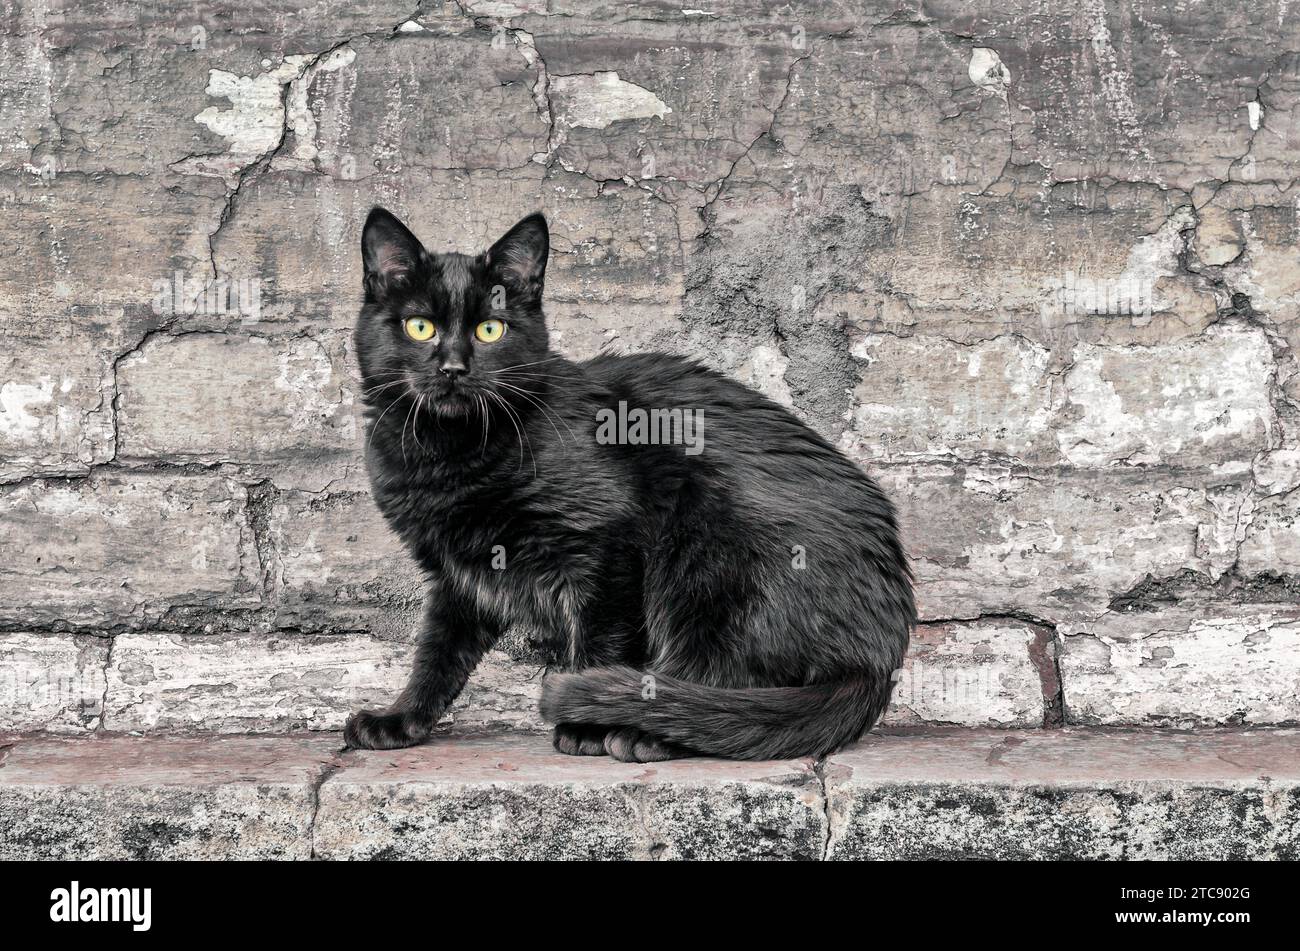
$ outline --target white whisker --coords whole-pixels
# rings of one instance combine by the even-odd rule
[[[366,441],[365,454],[367,454],[373,437],[379,426],[380,422],[390,409],[399,402],[404,394],[400,394],[390,402],[371,425],[371,429]]]
[[[516,472],[522,466],[524,445],[524,440],[528,441],[528,451],[534,471],[534,478],[537,478],[536,457],[531,445],[531,440],[526,433],[526,427],[521,427],[520,423],[516,421],[516,414],[506,401],[498,394],[487,391],[488,395],[501,405],[516,430],[519,442],[520,456]]]
[[[558,420],[568,431],[575,444],[578,440],[577,436],[562,417],[543,400],[532,392],[503,381],[497,381],[497,384],[519,394],[539,408],[555,430],[557,437],[562,441],[563,437],[553,420]]]

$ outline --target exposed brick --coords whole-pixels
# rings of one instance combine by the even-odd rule
[[[0,327],[0,478],[2,482],[36,474],[79,474],[113,458],[115,436],[112,412],[112,377],[110,356],[87,347],[86,335],[77,331],[71,320],[62,326]]]
[[[0,730],[22,731],[43,730],[54,732],[81,733],[94,728],[100,722],[105,686],[104,670],[109,648],[108,639],[83,636],[14,632],[0,634]]]
[[[888,725],[913,725],[921,723],[948,723],[968,726],[1041,727],[1047,714],[1042,675],[1033,658],[1035,650],[1052,651],[1043,641],[1049,635],[1042,629],[1014,618],[922,624],[913,633],[908,654],[894,690],[891,706],[882,722]]]
[[[710,41],[700,42],[689,19],[664,22],[625,20],[615,32],[588,21],[573,31],[552,18],[533,24],[534,43],[558,89],[552,101],[560,134],[557,159],[565,166],[598,180],[647,177],[703,183],[724,178],[746,149],[772,122],[773,111],[785,96],[791,64],[802,55],[781,35],[760,36],[745,32],[745,22],[719,16],[711,31]],[[719,121],[727,132],[719,135]]]
[[[862,379],[853,396],[852,426],[840,445],[861,459],[905,462],[915,458],[942,457],[968,458],[985,453],[1023,460],[1052,462],[1058,459],[1052,430],[1056,408],[1047,350],[1012,336],[964,346],[940,338],[870,335],[854,343],[853,355],[863,362]]]
[[[121,473],[67,481],[37,480],[0,488],[0,548],[10,555],[0,569],[0,619],[10,625],[68,625],[92,628],[145,625],[174,606],[218,606],[237,609],[257,603],[256,558],[245,510],[246,492],[241,485],[222,477]]]
[[[352,452],[357,441],[357,408],[342,369],[341,341],[309,338],[271,339],[230,334],[198,333],[154,338],[119,363],[119,455],[123,460],[164,458],[205,463],[228,462],[266,462],[287,456],[309,456],[316,452]]]
[[[171,315],[154,312],[155,281],[171,280],[176,269],[196,277],[211,273],[206,235],[208,215],[217,213],[216,197],[169,192],[161,183],[140,177],[57,175],[51,181],[0,179],[0,195],[4,196],[9,225],[0,239],[0,321],[31,337],[73,335],[68,352],[113,348]],[[122,256],[122,235],[131,235],[130,262]],[[51,359],[47,372],[65,362]]]
[[[489,652],[479,664],[448,716],[453,732],[478,732],[507,730],[550,733],[551,726],[542,720],[538,707],[541,691],[541,681],[545,668],[532,659],[516,659],[503,649]]]
[[[149,632],[116,636],[108,674],[105,728],[116,731],[193,729],[221,732],[280,732],[302,729],[341,729],[348,713],[365,706],[383,706],[401,689],[410,655],[406,645],[357,637],[265,636],[227,637],[213,635],[187,636]]]
[[[474,24],[461,20],[445,31],[404,34],[393,41],[382,37],[358,39],[349,44],[356,58],[340,70],[319,75],[309,93],[319,113],[316,134],[327,142],[346,144],[347,153],[360,160],[353,174],[364,175],[373,171],[373,160],[440,169],[508,169],[523,166],[546,148],[547,128],[530,91],[538,75],[514,41],[506,35],[472,28]],[[342,155],[332,149],[319,157],[322,167],[337,176]],[[470,113],[478,115],[477,121],[465,121]]]
[[[1095,472],[1061,469],[1044,472],[994,465],[910,465],[871,468],[899,505],[906,543],[913,557],[922,617],[957,617],[995,614],[1024,615],[1055,620],[1097,616],[1105,611],[1113,594],[1131,589],[1149,574],[1160,576],[1175,566],[1217,575],[1236,562],[1238,517],[1247,494],[1247,479],[1222,477],[1210,489],[1195,475],[1117,471]]]
[[[386,637],[405,637],[416,625],[427,585],[417,565],[388,526],[367,494],[318,494],[292,491],[273,494],[267,503],[265,564],[266,580],[278,621],[285,626],[347,630],[366,629]]]
[[[387,641],[362,636],[262,635],[186,635],[151,632],[115,636],[105,685],[102,672],[97,685],[106,701],[103,726],[113,731],[206,732],[230,733],[341,729],[348,716],[359,709],[388,707],[404,687],[412,660],[409,641]],[[543,730],[536,708],[542,671],[494,650],[485,657],[442,725],[460,731]]]
[[[1300,488],[1287,493],[1264,498],[1252,508],[1240,550],[1238,567],[1241,572],[1247,575],[1270,573],[1282,575],[1300,575]]]
[[[1096,622],[1063,629],[1064,646],[1060,662],[1065,692],[1066,717],[1070,723],[1181,726],[1300,723],[1300,608],[1293,604],[1230,604],[1190,600],[1155,611],[1111,612]]]
[[[1084,347],[1075,353],[1073,365],[1066,376],[1067,408],[1077,419],[1061,427],[1058,436],[1062,452],[1071,463],[1086,467],[1119,464],[1161,464],[1201,465],[1236,463],[1240,469],[1253,453],[1272,447],[1276,423],[1270,387],[1274,351],[1259,329],[1212,328],[1196,341],[1149,349]]]

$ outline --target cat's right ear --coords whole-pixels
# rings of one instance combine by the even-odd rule
[[[367,216],[362,235],[362,250],[365,289],[377,298],[381,298],[390,290],[404,286],[411,280],[418,265],[427,255],[421,243],[399,219],[382,207],[374,207]]]

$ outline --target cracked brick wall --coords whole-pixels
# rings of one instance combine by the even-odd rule
[[[337,729],[350,708],[389,699],[401,683],[420,587],[367,497],[349,332],[359,302],[358,226],[372,203],[394,208],[436,249],[479,249],[530,209],[544,208],[554,231],[548,313],[565,354],[660,348],[695,354],[784,403],[873,472],[901,505],[924,615],[888,721],[989,726],[1270,724],[1300,721],[1300,423],[1297,111],[1300,98],[1300,13],[1284,2],[1222,2],[1180,14],[1157,2],[725,2],[690,11],[659,2],[500,2],[70,3],[20,1],[0,11],[0,552],[0,730]],[[453,716],[463,728],[534,725],[539,660],[520,631],[479,670]]]

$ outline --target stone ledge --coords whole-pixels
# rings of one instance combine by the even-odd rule
[[[1293,858],[1300,856],[1300,730],[1210,731],[1197,734],[1068,730],[956,730],[874,735],[829,759],[754,763],[696,760],[644,765],[559,756],[542,736],[445,737],[415,750],[342,753],[337,733],[302,736],[0,736],[0,859],[319,858],[524,858]]]
[[[823,772],[832,828],[826,856],[837,859],[1295,859],[1300,853],[1300,729],[1186,732],[1103,732],[1076,728],[1044,731],[975,731],[873,737],[827,760]]]
[[[88,738],[0,737],[0,859],[308,859],[316,792],[340,745],[336,738],[204,737],[147,738],[107,734]]]
[[[422,748],[385,753],[348,754],[355,763],[336,772],[322,787],[314,840],[317,855],[326,858],[789,858],[820,859],[827,833],[822,787],[811,760],[749,763],[693,759],[654,764],[620,763],[606,757],[565,757],[553,751],[548,737],[517,736],[486,739],[447,739]]]

